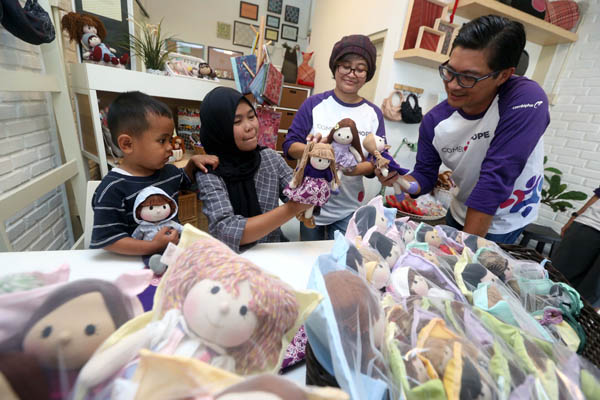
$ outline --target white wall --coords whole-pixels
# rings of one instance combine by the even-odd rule
[[[600,186],[600,28],[600,3],[596,1],[589,1],[589,7],[578,29],[579,40],[571,45],[559,45],[544,86],[547,93],[556,93],[555,105],[551,106],[551,123],[544,136],[545,152],[549,159],[547,166],[553,166],[563,171],[563,182],[569,184],[568,189],[582,191],[591,196],[594,189]],[[568,219],[571,212],[579,209],[584,202],[573,202],[576,210],[570,210],[564,213],[553,213],[549,207],[542,206],[538,223],[551,226],[558,232]]]
[[[8,192],[35,177],[56,167],[61,164],[54,121],[51,116],[52,107],[47,94],[36,92],[0,92],[0,193]],[[73,237],[64,187],[61,186],[42,197],[6,221],[7,234],[15,251],[30,250],[53,250],[70,248],[73,243]],[[0,68],[11,70],[25,70],[43,73],[42,59],[39,46],[27,44],[0,27]]]

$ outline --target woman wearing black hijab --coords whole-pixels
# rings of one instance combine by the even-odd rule
[[[279,227],[310,206],[290,201],[279,207],[278,200],[287,201],[281,192],[291,180],[293,172],[281,156],[271,149],[257,145],[259,123],[253,106],[242,94],[231,88],[217,87],[206,95],[201,105],[200,113],[201,123],[200,138],[206,153],[218,156],[219,166],[207,174],[196,174],[199,191],[199,198],[203,203],[203,211],[209,222],[209,233],[225,243],[236,252],[244,249],[257,242],[277,242],[286,240]]]

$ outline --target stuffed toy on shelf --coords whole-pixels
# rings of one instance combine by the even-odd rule
[[[115,56],[116,50],[107,46],[104,42],[107,34],[106,30],[101,20],[94,16],[87,14],[82,14],[70,12],[61,19],[62,29],[68,33],[71,42],[77,40],[82,46],[83,51],[82,56],[83,59],[106,65],[113,65],[119,67],[124,67],[129,62],[129,54],[124,54],[120,57]]]

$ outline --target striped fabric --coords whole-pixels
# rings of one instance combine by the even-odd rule
[[[545,18],[546,21],[567,30],[572,29],[577,23],[580,17],[578,5],[574,0],[558,0],[560,1],[547,2],[547,8]]]

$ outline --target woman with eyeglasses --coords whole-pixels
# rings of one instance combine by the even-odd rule
[[[446,218],[446,224],[500,243],[514,243],[525,226],[537,219],[543,178],[543,164],[544,152],[542,136],[550,121],[547,98],[542,88],[535,82],[524,77],[513,76],[526,42],[525,32],[522,24],[501,17],[489,15],[480,17],[462,26],[452,45],[450,59],[438,68],[447,93],[447,99],[436,106],[424,117],[420,127],[417,158],[414,171],[403,177],[418,183],[420,189],[416,194],[429,193],[436,182],[440,166],[442,162],[453,171],[452,177],[457,186],[452,195],[451,205]],[[379,177],[384,185],[389,185],[398,177],[389,175],[388,178]]]
[[[344,118],[350,118],[355,122],[359,135],[361,144],[366,135],[373,132],[385,138],[385,131],[382,112],[379,108],[359,95],[359,91],[365,83],[372,79],[375,72],[376,50],[369,38],[363,35],[351,35],[344,37],[334,45],[329,61],[329,66],[335,80],[335,89],[314,95],[304,102],[296,114],[283,144],[283,150],[286,156],[293,159],[300,158],[308,140],[325,141],[326,137],[335,125]],[[364,197],[363,176],[372,176],[374,169],[371,162],[361,162],[350,172],[344,172],[338,194],[332,195],[315,218],[316,227],[311,229],[301,223],[300,234],[301,240],[314,240],[333,239],[333,235],[336,230],[345,233],[350,217],[360,205]],[[368,154],[364,153],[365,159]]]

